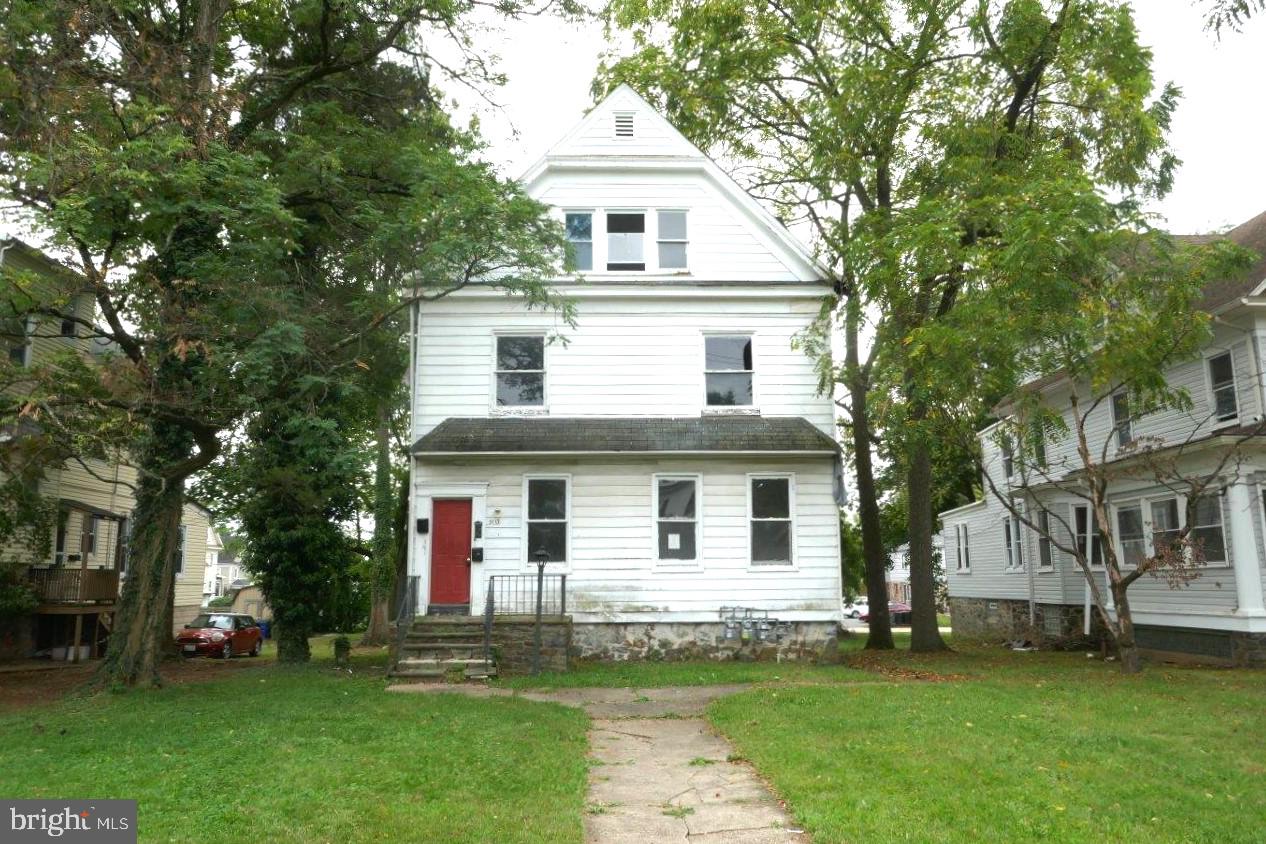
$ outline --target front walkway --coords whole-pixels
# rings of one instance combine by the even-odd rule
[[[457,693],[478,696],[512,696],[584,708],[593,720],[589,737],[592,754],[585,825],[587,844],[646,844],[650,842],[742,842],[746,844],[788,844],[809,841],[749,765],[735,758],[730,743],[712,731],[701,717],[707,705],[716,698],[746,689],[743,685],[633,689],[580,688],[521,692],[486,686],[425,684],[391,686],[391,691],[423,693]]]

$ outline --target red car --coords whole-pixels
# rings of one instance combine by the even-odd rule
[[[229,659],[238,654],[257,656],[261,653],[264,639],[261,629],[252,616],[230,613],[202,613],[192,620],[175,639],[183,656],[188,657],[199,655],[217,656],[224,659]]]
[[[894,602],[890,601],[888,605],[890,620],[893,624],[908,624],[910,620],[909,616],[912,610],[910,605],[902,602]],[[869,610],[861,616],[860,620],[867,623],[870,619]]]

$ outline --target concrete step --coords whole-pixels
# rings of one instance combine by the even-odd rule
[[[481,658],[442,658],[444,659],[407,657],[400,660],[397,664],[397,668],[418,668],[467,667],[475,665],[484,666],[486,662]]]
[[[409,668],[398,666],[387,675],[391,678],[424,679],[440,679],[446,677],[446,672],[442,669],[431,669]]]

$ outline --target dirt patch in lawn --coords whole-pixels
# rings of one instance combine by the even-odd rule
[[[29,669],[16,665],[9,665],[0,674],[0,713],[12,712],[53,702],[87,687],[95,678],[100,661],[86,663],[61,665],[33,663]],[[228,661],[208,659],[170,660],[163,663],[162,674],[164,683],[176,685],[211,681],[225,677],[227,672],[236,672],[276,664],[272,662],[243,658]]]
[[[862,651],[850,655],[844,662],[851,667],[873,672],[892,679],[934,682],[954,682],[975,679],[972,675],[962,673],[934,671],[925,667],[909,664],[910,653],[897,651]],[[927,660],[930,654],[919,654],[923,660]]]

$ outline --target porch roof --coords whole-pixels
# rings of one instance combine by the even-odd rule
[[[416,442],[411,450],[414,455],[433,456],[448,454],[496,454],[587,453],[744,452],[837,454],[840,448],[833,439],[802,417],[765,417],[754,415],[718,415],[697,417],[617,417],[587,418],[527,417],[449,418]]]

